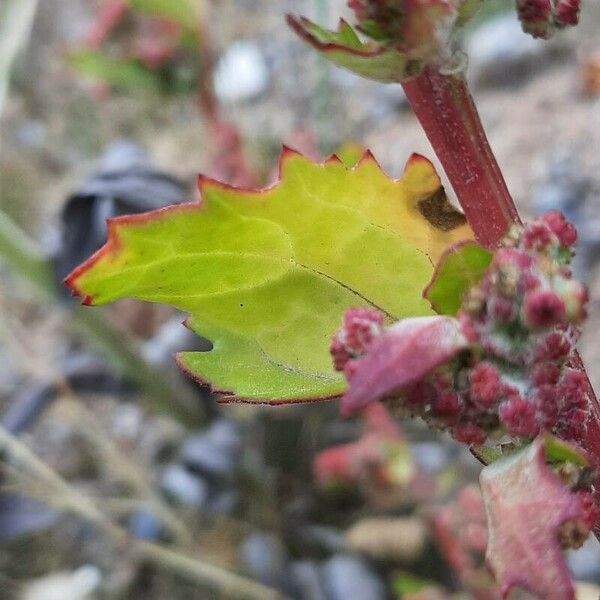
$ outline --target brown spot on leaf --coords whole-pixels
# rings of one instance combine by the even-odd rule
[[[419,211],[428,222],[436,228],[446,232],[448,232],[467,223],[467,220],[463,213],[453,206],[448,200],[444,188],[440,187],[437,191],[427,198],[418,202],[417,207]]]

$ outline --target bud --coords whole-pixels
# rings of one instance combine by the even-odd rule
[[[452,391],[448,391],[438,395],[434,400],[432,404],[432,411],[435,416],[450,418],[456,417],[462,412],[462,404],[458,394]]]
[[[536,38],[541,38],[548,39],[553,34],[552,19],[552,9],[551,0],[517,0],[517,9],[519,18],[521,21],[523,30]]]
[[[480,445],[484,443],[486,438],[485,432],[478,426],[470,422],[466,422],[455,426],[451,430],[451,434],[456,441],[469,445]]]
[[[565,26],[574,26],[578,24],[579,18],[579,13],[581,6],[581,0],[558,0],[555,11],[555,19],[558,25]]]
[[[539,426],[537,422],[535,408],[531,403],[524,399],[513,399],[503,403],[500,407],[499,414],[501,420],[510,434],[519,437],[527,437],[534,438],[539,432]]]
[[[566,310],[565,303],[555,292],[541,290],[527,293],[524,300],[523,313],[523,318],[525,325],[533,329],[547,328],[558,325],[563,322],[566,314]]]
[[[369,309],[351,309],[345,313],[343,320],[343,327],[333,336],[330,347],[330,352],[333,358],[334,366],[337,371],[344,371],[352,358],[356,358],[363,354],[375,337],[381,333],[384,322],[384,316],[381,312]]]
[[[577,242],[577,232],[573,224],[569,222],[561,212],[557,211],[550,211],[543,216],[543,221],[558,238],[562,246],[566,248],[572,247]]]
[[[543,222],[537,221],[528,226],[525,230],[523,237],[523,245],[526,250],[531,250],[539,252],[545,252],[552,244],[556,242],[556,238],[548,225]]]
[[[500,377],[497,369],[491,363],[483,362],[477,365],[471,373],[469,378],[470,386],[470,396],[472,401],[477,405],[483,408],[488,408],[494,405],[501,391]]]

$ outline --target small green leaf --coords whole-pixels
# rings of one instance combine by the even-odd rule
[[[423,61],[411,59],[401,52],[394,48],[382,46],[371,42],[363,43],[354,30],[349,24],[341,19],[338,31],[329,31],[310,21],[301,17],[288,16],[288,24],[302,39],[312,46],[331,62],[360,76],[385,83],[396,83],[417,75],[423,67]]]
[[[398,573],[393,576],[393,587],[395,594],[401,597],[419,593],[431,586],[431,582],[418,578],[408,573]]]
[[[469,242],[451,247],[442,257],[436,269],[432,280],[425,290],[424,295],[438,314],[454,316],[458,313],[465,294],[469,289],[478,284],[491,262],[493,257],[492,253],[473,242]]]
[[[89,304],[103,304],[127,297],[168,304],[191,314],[186,325],[213,342],[213,349],[205,353],[182,353],[177,359],[184,370],[232,398],[258,402],[285,402],[339,396],[346,387],[342,377],[333,370],[329,353],[330,339],[345,311],[352,307],[379,307],[391,320],[432,313],[420,291],[432,275],[432,264],[450,243],[473,236],[464,219],[446,200],[438,177],[429,161],[416,155],[411,158],[401,181],[390,180],[369,153],[351,170],[335,157],[318,165],[287,149],[280,164],[281,183],[265,190],[241,190],[201,177],[202,202],[176,206],[147,214],[110,220],[108,244],[67,278],[67,284]]]
[[[109,58],[100,52],[90,51],[82,51],[70,55],[70,61],[73,67],[81,73],[95,80],[104,82],[116,88],[134,88],[152,91],[156,91],[159,87],[159,82],[155,76],[134,60],[118,59]]]
[[[551,463],[569,462],[575,465],[583,467],[589,466],[589,463],[585,456],[576,448],[572,445],[549,434],[544,439],[544,443],[546,455],[546,460]]]

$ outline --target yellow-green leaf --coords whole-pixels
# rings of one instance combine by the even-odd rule
[[[201,202],[172,207],[142,215],[110,220],[108,244],[67,278],[67,284],[89,304],[104,304],[126,297],[172,305],[191,314],[188,326],[215,344],[210,352],[181,354],[177,359],[186,372],[234,398],[268,402],[308,400],[340,395],[346,387],[342,377],[332,369],[328,344],[344,312],[351,307],[375,307],[386,313],[390,320],[432,314],[421,292],[433,274],[433,265],[448,245],[473,236],[464,219],[447,201],[432,163],[415,154],[409,161],[403,178],[397,181],[389,179],[369,153],[351,170],[335,157],[318,165],[289,150],[284,151],[280,165],[281,181],[269,189],[257,191],[239,190],[206,178],[200,178]]]

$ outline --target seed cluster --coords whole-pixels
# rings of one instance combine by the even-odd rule
[[[420,417],[434,427],[448,430],[457,441],[472,445],[508,443],[533,438],[543,431],[551,432],[566,440],[579,440],[588,416],[588,383],[585,374],[569,366],[579,332],[578,327],[586,317],[585,306],[588,298],[585,286],[573,279],[569,266],[577,236],[574,228],[559,212],[551,212],[524,228],[515,226],[509,233],[480,283],[470,290],[457,317],[460,330],[469,343],[469,350],[428,374],[426,378],[400,391],[393,405],[402,413]],[[331,349],[336,369],[344,371],[347,377],[353,372],[356,360],[366,353],[372,340],[383,331],[383,316],[375,311],[359,309],[347,312],[341,330],[333,337]]]

